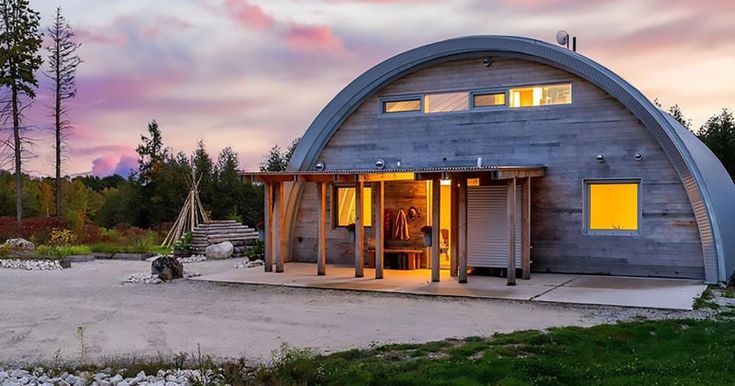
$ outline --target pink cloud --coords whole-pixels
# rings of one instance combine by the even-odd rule
[[[169,30],[184,31],[191,27],[190,23],[175,17],[169,16],[157,16],[154,20],[152,25],[144,29],[142,33],[146,37],[150,39],[154,39],[160,36],[162,32]]]
[[[131,171],[137,170],[138,166],[137,159],[136,157],[123,155],[119,157],[109,156],[98,157],[92,161],[92,175],[102,177],[116,174],[125,177],[129,175]]]
[[[121,47],[127,45],[128,41],[128,37],[123,35],[105,33],[97,31],[92,31],[84,28],[74,27],[74,33],[82,43],[109,45]]]
[[[309,26],[296,24],[292,24],[287,31],[284,37],[285,43],[290,50],[296,52],[323,51],[337,52],[342,50],[344,45],[341,39],[334,34],[330,27],[326,26]]]
[[[273,17],[265,13],[259,6],[251,4],[244,0],[225,0],[223,4],[224,8],[231,17],[238,23],[245,27],[260,30],[266,30],[271,28],[276,23]]]

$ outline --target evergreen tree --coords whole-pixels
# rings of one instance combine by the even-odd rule
[[[214,163],[205,148],[204,142],[201,140],[197,142],[197,147],[194,153],[193,160],[193,164],[197,179],[199,180],[199,195],[205,209],[211,211],[213,201],[216,199],[215,194],[215,176]]]
[[[727,109],[723,109],[720,113],[712,116],[706,122],[700,129],[697,135],[721,161],[728,172],[731,176],[735,176],[735,119],[732,112]]]
[[[147,129],[150,136],[141,135],[141,139],[142,143],[135,149],[138,154],[139,172],[138,176],[141,183],[145,184],[151,181],[154,174],[162,165],[168,154],[168,150],[164,147],[162,134],[156,121],[152,120],[148,125]]]
[[[692,129],[692,120],[684,115],[679,105],[675,104],[668,109],[668,113],[676,120],[686,128],[691,131]]]
[[[266,155],[264,160],[260,166],[260,171],[269,171],[267,172],[284,171],[286,168],[287,164],[279,146],[275,144],[269,151]]]
[[[42,36],[38,29],[40,17],[39,13],[30,8],[29,0],[0,0],[0,87],[9,89],[10,99],[2,109],[2,114],[5,121],[11,121],[13,132],[12,148],[14,153],[16,192],[16,220],[18,224],[22,224],[23,212],[23,183],[22,168],[23,144],[29,140],[22,136],[22,113],[25,106],[35,98],[38,85],[36,74],[42,63],[42,58],[38,53],[42,43]]]
[[[54,23],[48,30],[51,41],[47,48],[49,63],[49,70],[46,75],[52,80],[54,88],[54,104],[53,108],[55,141],[55,208],[57,221],[61,220],[61,174],[62,152],[64,144],[64,139],[70,126],[69,122],[66,118],[68,111],[67,101],[75,97],[77,91],[75,78],[76,70],[81,61],[76,52],[81,44],[73,40],[74,34],[70,26],[61,13],[61,7],[57,7]]]

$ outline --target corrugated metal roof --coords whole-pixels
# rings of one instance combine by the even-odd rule
[[[473,172],[513,170],[542,170],[547,167],[544,165],[529,165],[525,166],[517,165],[497,165],[493,166],[489,165],[480,167],[474,166],[427,167],[424,168],[418,167],[382,169],[354,169],[316,170],[279,171],[251,172],[245,172],[239,173],[243,176],[257,176],[302,175],[342,175],[365,174],[398,173],[412,173]]]

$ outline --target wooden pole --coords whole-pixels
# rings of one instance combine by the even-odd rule
[[[458,226],[458,181],[455,177],[451,179],[450,196],[450,237],[449,235],[450,245],[449,251],[450,257],[450,277],[456,277],[458,273],[457,256],[458,258],[458,243],[459,239]]]
[[[440,282],[440,231],[441,225],[440,221],[441,205],[441,184],[439,179],[434,179],[431,181],[432,189],[432,234],[431,257],[431,270],[432,282]]]
[[[384,275],[384,221],[383,217],[384,207],[384,181],[379,181],[377,182],[373,182],[372,187],[373,205],[372,209],[373,215],[373,223],[375,246],[375,279],[383,279]]]
[[[280,273],[284,271],[285,256],[287,252],[287,245],[285,235],[285,183],[282,182],[278,184],[277,197],[276,197],[278,216],[278,232],[279,238],[275,241],[279,243],[278,254],[275,261],[276,268],[276,272]]]
[[[507,285],[511,286],[516,284],[516,262],[515,253],[516,249],[515,242],[515,224],[516,202],[516,178],[508,179],[507,188],[507,207],[508,245],[507,268]]]
[[[274,255],[273,234],[274,230],[273,223],[273,186],[271,183],[265,182],[264,217],[264,226],[265,264],[264,263],[265,272],[272,272],[273,267]]]
[[[458,283],[467,283],[467,263],[468,259],[467,222],[467,178],[463,176],[459,180],[459,185],[457,191],[457,201],[458,209],[457,213],[458,221],[458,252],[457,256],[458,272]]]
[[[531,178],[527,177],[521,181],[521,223],[521,259],[522,279],[526,280],[530,279],[530,267],[531,263],[530,252],[531,207]]]
[[[327,184],[323,182],[319,182],[317,183],[319,199],[319,209],[318,230],[317,253],[317,275],[326,275],[326,209],[326,198]]]
[[[364,182],[357,182],[355,185],[355,277],[364,277],[364,227],[363,194]]]

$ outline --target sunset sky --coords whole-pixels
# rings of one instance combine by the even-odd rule
[[[41,12],[43,29],[50,23],[56,6],[60,5],[83,45],[79,52],[84,62],[78,69],[78,97],[73,101],[70,119],[73,124],[65,173],[124,174],[136,164],[134,149],[149,120],[156,119],[163,131],[165,143],[177,151],[190,152],[201,138],[213,155],[228,144],[239,153],[243,169],[256,169],[265,152],[273,145],[285,146],[294,138],[301,135],[324,105],[353,78],[382,60],[416,46],[457,36],[483,34],[520,35],[553,42],[556,31],[563,28],[578,37],[578,51],[612,69],[652,99],[657,97],[665,107],[677,102],[697,127],[723,107],[735,108],[735,0],[662,0],[640,1],[566,0],[500,0],[432,1],[410,0],[128,0],[31,0],[31,6]],[[26,123],[39,128],[31,135],[38,140],[32,150],[38,156],[27,163],[26,172],[43,175],[53,173],[49,87],[45,80]]]

